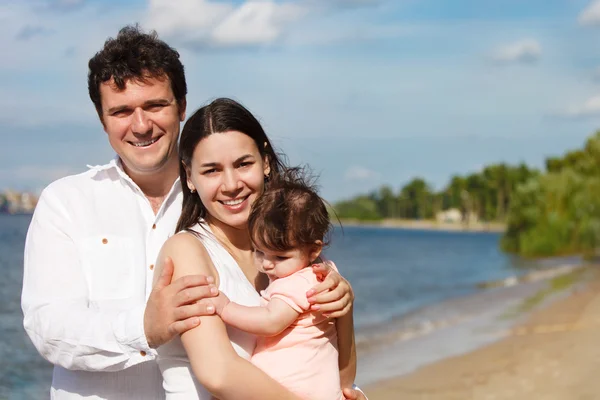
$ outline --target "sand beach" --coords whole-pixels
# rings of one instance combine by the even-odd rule
[[[600,368],[600,274],[597,267],[587,267],[568,288],[531,311],[503,333],[501,339],[464,354],[443,359],[396,378],[370,384],[364,389],[371,400],[452,400],[479,399],[483,400],[530,399],[551,400],[600,399],[600,380],[597,375]]]
[[[425,220],[399,219],[395,218],[393,219],[384,219],[377,221],[365,221],[349,219],[343,219],[339,221],[344,226],[363,226],[389,228],[397,228],[419,230],[459,231],[472,232],[504,232],[505,228],[505,224],[498,222],[472,222],[467,224],[463,223],[444,222],[433,220]]]

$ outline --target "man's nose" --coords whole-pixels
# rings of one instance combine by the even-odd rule
[[[133,113],[131,126],[132,132],[138,134],[143,135],[152,132],[152,122],[148,117],[145,111],[140,108],[136,108]]]

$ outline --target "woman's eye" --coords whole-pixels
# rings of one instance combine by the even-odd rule
[[[207,175],[215,173],[218,170],[214,169],[208,169],[210,170],[206,170],[202,172],[203,175]]]
[[[284,261],[288,259],[288,257],[278,256],[276,257],[277,261]]]
[[[243,162],[239,164],[239,167],[246,167],[252,165],[252,162]]]

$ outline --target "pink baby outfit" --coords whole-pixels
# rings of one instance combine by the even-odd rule
[[[258,337],[256,347],[251,361],[284,386],[306,400],[344,400],[341,390],[338,357],[337,333],[334,320],[328,319],[318,312],[309,311],[310,306],[305,293],[319,282],[311,268],[307,267],[287,277],[273,280],[265,291],[261,292],[263,304],[275,298],[281,299],[300,314],[297,320],[280,334],[272,337]]]

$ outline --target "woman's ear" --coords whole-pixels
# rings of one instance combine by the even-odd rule
[[[270,164],[270,158],[266,152],[266,150],[263,158],[264,172],[265,177],[268,177],[271,171]],[[268,147],[268,143],[265,141],[263,146],[265,151]]]
[[[196,190],[194,185],[190,178],[191,174],[191,171],[189,167],[184,163],[182,163],[184,167],[186,174],[186,182],[187,186],[190,191],[190,192],[194,193]]]
[[[268,177],[271,171],[270,162],[269,162],[270,160],[268,155],[265,155],[263,159],[263,162],[264,166],[263,170],[265,177]]]

